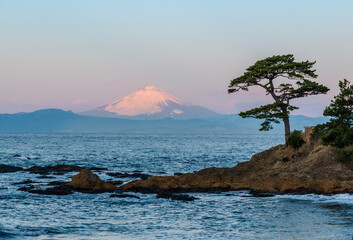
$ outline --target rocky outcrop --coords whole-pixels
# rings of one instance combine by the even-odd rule
[[[310,137],[311,129],[307,129],[302,136],[306,143],[298,149],[281,145],[277,146],[253,156],[250,161],[241,163],[232,168],[209,168],[193,173],[188,173],[177,176],[150,177],[146,180],[134,181],[121,186],[120,189],[125,191],[148,192],[172,191],[175,192],[198,192],[221,191],[242,190],[244,189],[267,192],[284,193],[322,193],[327,194],[347,192],[353,193],[353,171],[351,167],[337,161],[338,149],[330,146],[325,146],[321,145],[319,140],[315,140]]]
[[[64,185],[60,185],[55,187],[43,189],[36,189],[36,188],[32,186],[20,188],[19,190],[24,191],[26,191],[30,193],[40,194],[47,195],[69,195],[73,193],[74,192],[72,188],[68,186]]]
[[[102,180],[95,174],[93,174],[91,170],[87,169],[82,169],[79,174],[73,176],[71,182],[53,181],[47,184],[49,186],[55,186],[53,187],[42,189],[32,185],[19,188],[18,190],[27,192],[31,193],[49,195],[68,195],[77,192],[92,193],[96,193],[113,192],[117,190],[117,187],[110,183],[106,182]],[[16,184],[20,184],[35,183],[31,181],[23,181],[25,182],[14,183]]]
[[[98,192],[108,192],[112,191],[117,190],[117,187],[110,183],[108,183],[100,179],[96,174],[92,173],[92,171],[88,169],[82,169],[79,174],[73,176],[71,182],[67,183],[66,185],[73,188],[74,189],[84,191],[91,191],[95,193]]]
[[[82,168],[82,167],[70,165],[56,165],[54,166],[47,166],[43,167],[39,166],[34,166],[27,169],[24,171],[27,171],[31,173],[40,174],[42,175],[53,174],[59,175],[64,174],[70,172],[80,171]]]
[[[31,173],[45,175],[52,174],[56,175],[60,175],[71,172],[79,172],[83,167],[72,165],[58,164],[60,165],[50,166],[35,166],[25,169],[25,171],[27,171]],[[96,171],[102,171],[109,170],[106,168],[96,167],[92,167],[90,168],[86,168],[88,169]],[[47,178],[47,176],[43,176],[46,178]]]
[[[173,200],[186,201],[193,201],[197,199],[196,197],[191,196],[184,194],[176,194],[174,193],[161,191],[157,194],[157,198],[161,198]]]
[[[13,166],[2,164],[0,164],[0,173],[5,173],[16,172],[24,170],[22,169],[24,168]]]

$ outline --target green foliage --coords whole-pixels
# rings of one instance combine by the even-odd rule
[[[339,153],[337,161],[338,160],[340,162],[345,163],[349,163],[353,162],[353,150],[347,149],[341,149]]]
[[[343,81],[339,81],[340,93],[336,96],[334,98],[331,102],[330,106],[325,109],[324,114],[326,116],[330,116],[334,118],[337,122],[337,124],[352,126],[353,124],[353,87],[348,80],[344,79]]]
[[[340,148],[353,144],[353,130],[352,128],[340,127],[333,127],[330,129],[328,129],[322,137],[322,140],[323,144],[327,145],[331,145]]]
[[[305,144],[305,142],[302,138],[301,135],[301,131],[295,130],[288,136],[287,142],[288,140],[288,145],[291,146],[296,149],[300,147],[304,144]]]
[[[252,109],[245,112],[241,112],[239,115],[243,118],[246,118],[250,117],[258,119],[265,119],[265,121],[261,124],[263,128],[260,128],[260,131],[267,131],[273,128],[271,124],[272,122],[275,123],[280,123],[278,119],[282,119],[289,118],[288,113],[283,113],[282,109],[286,108],[290,111],[291,111],[299,108],[280,102],[275,102],[275,103],[264,105],[257,108]]]
[[[261,131],[267,131],[273,128],[271,123],[279,123],[281,119],[285,124],[286,138],[290,132],[289,121],[289,116],[290,112],[298,108],[294,106],[290,105],[290,100],[307,96],[327,93],[330,90],[325,86],[313,81],[309,80],[309,78],[317,78],[316,71],[313,67],[315,62],[304,61],[300,62],[296,62],[292,54],[280,55],[269,57],[265,59],[257,61],[254,65],[250,66],[243,75],[231,81],[228,90],[229,93],[237,92],[241,90],[248,91],[250,87],[257,86],[263,88],[266,92],[266,94],[272,96],[274,103],[269,104],[240,113],[240,116],[244,118],[250,117],[265,120],[262,124]],[[277,80],[282,82],[276,82]]]
[[[307,61],[303,62],[295,62],[292,53],[287,55],[280,55],[269,57],[265,59],[257,61],[254,65],[250,66],[242,76],[232,80],[229,87],[229,93],[235,92],[241,90],[248,91],[248,87],[256,85],[261,86],[261,80],[268,79],[268,80],[273,79],[272,80],[278,77],[284,77],[290,79],[299,79],[304,80],[309,77],[312,78],[317,78],[317,76],[312,68],[315,62],[311,62]],[[277,89],[276,90],[290,91],[292,87],[292,84],[284,85]],[[263,86],[271,91],[276,89],[266,82]]]
[[[324,116],[330,116],[332,117],[328,123],[317,125],[314,129],[314,133],[323,132],[322,140],[323,144],[330,145],[340,148],[353,144],[353,127],[352,129],[353,121],[353,85],[350,85],[350,82],[345,79],[339,82],[340,92],[331,102],[330,106],[327,107],[324,111]]]

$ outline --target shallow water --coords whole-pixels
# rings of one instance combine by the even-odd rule
[[[29,179],[39,182],[43,185],[49,181],[60,180],[68,180],[75,172],[62,175],[52,175],[55,179],[39,179],[37,174],[18,172],[16,173],[0,173],[0,238],[15,239],[353,239],[353,196],[343,194],[332,196],[310,195],[301,196],[287,195],[264,198],[251,197],[247,191],[213,194],[202,193],[190,194],[200,199],[190,202],[157,199],[155,194],[135,194],[142,199],[126,198],[110,198],[110,193],[98,194],[90,194],[76,193],[66,196],[39,195],[18,191],[19,185],[11,184]],[[255,153],[281,143],[284,138],[280,135],[235,135],[221,134],[217,135],[173,134],[0,134],[0,163],[24,167],[63,164],[78,165],[84,167],[105,167],[112,171],[142,171],[152,175],[172,175],[176,172],[191,172],[207,167],[233,167],[236,163],[248,160]],[[103,179],[112,178],[103,173],[96,173]],[[132,179],[121,179],[128,182]]]

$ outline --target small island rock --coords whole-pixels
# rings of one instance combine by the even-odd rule
[[[107,192],[116,190],[118,188],[117,187],[100,179],[96,174],[92,173],[92,171],[88,169],[82,169],[79,174],[73,176],[71,182],[67,183],[66,185],[71,187],[74,189],[81,190],[102,191],[107,191]]]
[[[2,164],[0,164],[0,173],[5,173],[16,172],[24,170],[22,169],[24,168],[13,166]]]

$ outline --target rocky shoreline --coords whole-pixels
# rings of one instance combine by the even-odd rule
[[[29,168],[23,168],[4,164],[0,164],[0,173],[6,173],[27,172],[31,174],[38,175],[36,179],[51,179],[55,176],[63,175],[68,173],[79,172],[78,174],[72,176],[71,182],[59,181],[52,181],[45,183],[42,181],[38,181],[29,179],[12,183],[12,185],[19,186],[18,190],[28,192],[33,194],[50,195],[69,195],[77,192],[89,194],[111,193],[110,197],[115,198],[130,198],[141,199],[137,195],[123,193],[128,191],[121,190],[118,186],[122,185],[124,181],[110,179],[105,181],[101,180],[98,175],[97,175],[92,172],[103,173],[110,177],[121,179],[147,179],[152,176],[141,171],[123,172],[113,172],[106,168],[95,167],[87,168],[71,165],[39,166],[33,166]],[[161,192],[155,197],[174,200],[191,201],[195,200],[196,198],[187,195],[177,194],[170,192]],[[164,172],[157,172],[160,174]],[[157,174],[154,171],[153,174]]]
[[[240,163],[232,168],[209,168],[193,173],[189,173],[178,176],[161,176],[151,177],[146,180],[135,181],[125,184],[119,188],[125,191],[140,192],[157,192],[161,191],[184,192],[203,192],[226,191],[251,190],[259,193],[294,194],[306,194],[311,193],[324,194],[353,193],[353,169],[349,165],[338,162],[338,149],[330,146],[321,145],[320,140],[311,138],[312,129],[308,128],[302,136],[305,142],[303,146],[298,149],[281,145],[277,146],[253,156],[250,161]]]
[[[112,193],[111,197],[125,197],[138,198],[136,195],[122,194],[127,192],[150,193],[158,194],[156,198],[165,198],[175,200],[191,201],[196,198],[181,193],[204,192],[223,192],[245,190],[249,190],[253,197],[270,197],[276,194],[324,194],[353,193],[353,170],[351,166],[337,161],[338,150],[334,147],[321,145],[319,141],[311,138],[311,129],[307,129],[302,136],[305,141],[304,145],[298,149],[281,145],[273,147],[263,152],[254,155],[250,161],[240,163],[232,168],[207,168],[194,173],[176,174],[172,176],[154,176],[140,171],[126,172],[113,172],[108,169],[98,167],[84,168],[79,166],[65,165],[48,166],[44,167],[36,166],[25,168],[0,164],[0,173],[26,172],[39,175],[37,179],[50,179],[57,175],[63,175],[69,173],[80,172],[73,176],[71,182],[57,181],[50,181],[43,186],[43,182],[34,181],[30,179],[12,184],[19,186],[18,190],[36,194],[57,195],[67,195],[77,192],[94,194],[108,192]],[[103,181],[93,172],[102,173],[110,177],[121,179],[127,178],[133,180],[123,185],[124,181],[111,179]],[[39,188],[36,184],[42,184]]]

